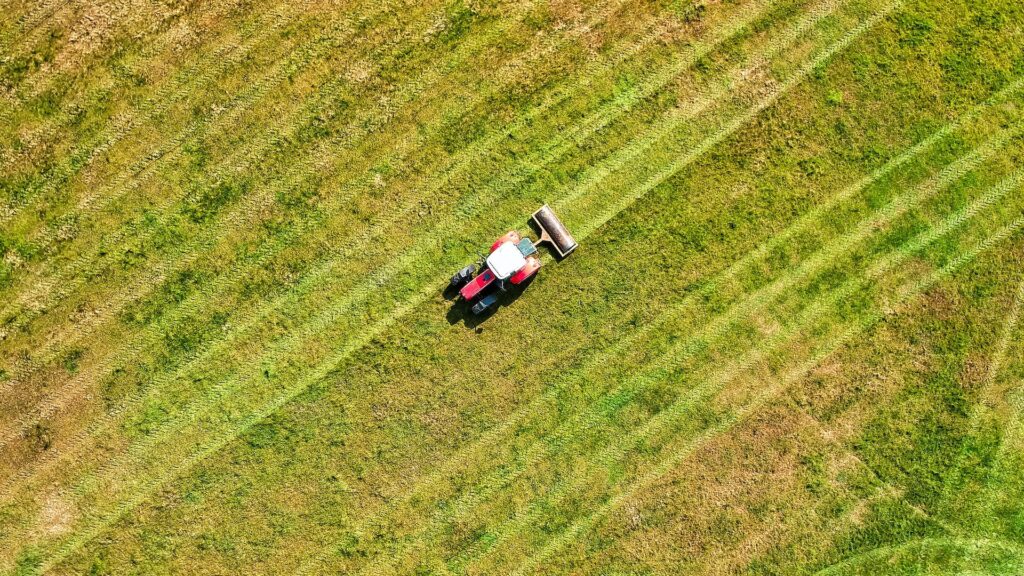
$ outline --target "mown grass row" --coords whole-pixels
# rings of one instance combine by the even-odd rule
[[[11,26],[5,28],[5,34],[0,39],[0,44],[6,52],[18,41],[24,42],[25,36],[29,36],[48,18],[52,17],[55,11],[59,9],[59,2],[53,1],[46,1],[33,5],[29,10],[22,13],[13,21]]]
[[[249,323],[245,323],[243,324],[247,324]],[[212,350],[211,352],[213,352]]]
[[[266,192],[266,188],[261,188],[262,195],[253,194],[244,199],[252,205],[236,207],[233,212],[228,210],[231,206],[218,207],[228,213],[221,215],[212,214],[203,216],[212,218],[216,215],[226,221],[218,220],[212,223],[203,223],[240,228],[254,223],[247,219],[261,215],[256,207],[271,201]],[[167,235],[168,230],[163,230],[158,226],[154,227],[148,219],[143,219],[126,228],[122,229],[112,238],[107,238],[98,250],[101,255],[111,249],[105,246],[116,246],[118,240],[129,238],[144,245],[145,239],[140,240],[137,232],[141,229],[145,237],[162,232]],[[311,117],[315,117],[327,104],[315,100],[299,110],[305,116],[304,122],[280,135],[266,138],[257,138],[253,145],[260,145],[264,149],[290,137],[297,131],[302,130]],[[137,297],[156,282],[143,276],[143,281],[134,280],[138,286],[127,294],[122,291],[121,298],[109,299],[100,307],[105,313],[94,315],[94,320],[109,320],[110,316],[118,311],[127,298]],[[246,153],[242,159],[242,164],[218,166],[219,172],[206,178],[216,182],[217,177],[226,178],[246,165],[251,166],[260,156],[259,151],[247,150],[243,148],[237,154]],[[173,246],[175,252],[171,254],[182,258],[193,252],[189,249],[211,242],[208,231],[203,237],[193,238],[193,242]],[[334,79],[324,90],[323,99],[329,103],[335,92],[344,88],[344,78],[340,80]],[[359,132],[339,137],[335,143],[340,145],[346,142],[345,138],[358,138],[369,131],[368,127],[359,125],[358,118],[352,124],[359,127]],[[180,206],[172,202],[165,210],[164,217],[172,219],[169,224],[165,222],[164,226],[174,226],[173,218],[180,215],[176,213],[175,208]],[[270,135],[285,127],[292,118],[285,117],[277,120],[269,130]],[[81,272],[81,268],[92,263],[94,256],[84,255],[77,260],[75,269]],[[72,291],[74,287],[61,280],[53,280],[49,286],[62,286],[65,293]],[[301,175],[300,168],[312,168],[306,164],[293,165],[289,166],[293,175]],[[120,252],[114,249],[112,257],[107,258],[107,265],[112,266],[117,261],[114,257]],[[193,186],[193,195],[198,195],[207,189],[203,186]],[[321,161],[320,158],[310,155],[305,162]],[[55,351],[43,350],[51,352],[51,357],[44,356],[43,363],[48,360],[52,360],[52,355]],[[50,338],[50,344],[59,343],[59,338]],[[153,271],[156,276],[163,272],[163,267]],[[138,179],[129,181],[133,186],[138,184]],[[88,276],[96,275],[98,271],[92,270]],[[273,189],[273,183],[266,187]],[[86,332],[79,327],[78,332]],[[30,365],[24,370],[32,370]],[[228,230],[224,230],[221,234],[226,234]],[[88,275],[81,274],[82,279]],[[229,197],[230,203],[235,200]],[[310,58],[302,58],[308,62]],[[71,335],[77,331],[69,331]],[[320,150],[321,155],[325,151]],[[294,185],[294,181],[288,184]]]
[[[850,576],[874,574],[881,570],[899,570],[908,574],[919,574],[938,573],[953,570],[973,571],[980,566],[993,576],[1010,576],[1024,570],[1024,563],[1020,559],[1020,550],[1002,543],[981,539],[967,539],[951,537],[914,538],[912,540],[874,549],[818,571],[813,576],[825,576],[846,575]]]
[[[896,368],[890,369],[898,381],[902,371],[909,381],[899,383],[900,391],[885,390],[886,402],[861,415],[863,409],[840,402],[842,412],[852,412],[864,430],[850,437],[850,442],[882,475],[904,484],[904,496],[925,509],[944,528],[940,530],[909,529],[896,518],[881,512],[851,532],[851,537],[837,541],[831,556],[807,570],[816,574],[869,574],[894,565],[909,574],[949,572],[970,569],[987,574],[1013,573],[1021,560],[1019,540],[1006,525],[992,531],[986,503],[973,483],[997,485],[999,495],[1014,494],[1014,483],[992,474],[1000,464],[984,453],[1010,438],[997,431],[979,430],[973,414],[986,397],[985,389],[993,369],[1013,373],[1021,367],[1016,358],[1007,363],[998,361],[1006,326],[1006,311],[1012,310],[1021,271],[1019,234],[982,268],[973,268],[959,287],[933,292],[916,313],[924,318],[904,318],[897,324],[900,337],[913,345],[897,344]],[[909,456],[931,468],[932,474],[911,473],[904,475],[886,470],[885,457],[899,464]],[[878,443],[879,429],[908,428],[908,442]],[[939,543],[934,552],[920,555],[916,563],[907,563],[902,551],[926,542]],[[864,353],[879,342],[859,344],[850,361],[861,367]],[[902,355],[927,357],[936,354],[928,366],[908,366]],[[968,372],[973,358],[979,355],[984,359],[977,373]],[[833,420],[832,400],[817,408]],[[960,380],[946,381],[947,368],[959,371]],[[938,415],[943,426],[933,429],[925,423]],[[965,483],[963,467],[965,457],[973,461]],[[955,302],[955,317],[949,317],[945,304]],[[997,428],[1013,421],[1001,417]],[[1004,210],[1015,210],[1008,198]],[[849,425],[841,421],[834,424],[838,429]],[[875,365],[881,368],[888,363],[882,360]],[[1017,203],[1022,195],[1018,190],[1014,199]],[[890,340],[881,336],[882,346]],[[937,478],[938,485],[927,488]],[[973,552],[962,546],[975,546]]]
[[[967,438],[959,449],[949,477],[945,480],[938,508],[944,517],[950,518],[958,527],[956,536],[996,538],[1013,531],[1001,522],[1008,515],[997,510],[1015,497],[1018,491],[1004,468],[1009,462],[1008,454],[1019,444],[1018,408],[1014,405],[1019,388],[1019,354],[1014,355],[1020,341],[1019,323],[1023,290],[1020,284],[1004,312],[1005,316],[999,328],[984,378],[979,385],[976,402],[967,415],[965,427]]]
[[[676,367],[685,359],[706,351],[712,343],[730,334],[737,321],[769,306],[784,293],[794,289],[795,285],[819,274],[858,243],[863,242],[870,234],[886,227],[889,221],[908,209],[908,205],[891,204],[887,209],[862,223],[855,232],[834,240],[823,247],[820,251],[804,260],[799,267],[768,285],[743,297],[725,312],[710,318],[704,326],[696,329],[660,357],[644,368],[658,379],[677,371]],[[528,470],[532,470],[544,460],[554,458],[569,449],[567,434],[599,428],[597,418],[601,418],[610,410],[617,409],[643,395],[645,384],[625,392],[613,391],[603,398],[596,400],[594,410],[586,414],[587,419],[570,418],[557,430],[548,434],[544,445],[534,445],[514,467],[503,466],[500,475],[482,480],[481,487],[468,494],[465,499],[448,505],[445,516],[431,521],[451,522],[451,516],[460,514]],[[688,311],[694,301],[688,297],[677,306],[665,310],[652,324],[659,325]],[[588,364],[578,377],[581,384],[588,380],[588,371],[610,361],[617,354],[603,355],[596,362]],[[433,540],[439,535],[435,533],[422,536],[425,543]],[[959,176],[965,172],[959,168],[950,172]],[[392,561],[397,560],[392,550],[388,555]],[[997,190],[999,194],[1007,194],[1006,187]],[[925,190],[934,193],[938,191],[925,186]],[[871,272],[881,275],[886,270]],[[847,190],[841,196],[851,195]],[[954,178],[943,179],[948,182]],[[548,390],[546,396],[554,391]]]
[[[805,278],[813,268],[801,266],[796,277],[786,276],[786,282],[773,284],[770,292],[765,293],[767,286],[743,298],[744,283],[738,283],[736,277],[744,272],[750,273],[757,263],[798,235],[807,233],[823,215],[862,193],[867,187],[936,145],[992,106],[1005,103],[1005,98],[1012,95],[1021,87],[1019,82],[955,122],[942,128],[868,176],[824,201],[791,225],[708,281],[697,291],[634,331],[587,360],[581,372],[573,371],[570,381],[560,380],[473,444],[417,485],[419,489],[448,484],[452,475],[470,467],[466,458],[493,448],[510,431],[524,426],[523,421],[534,417],[566,389],[570,390],[583,385],[589,372],[614,361],[634,347],[639,347],[655,328],[664,328],[683,315],[701,317],[701,307],[711,313],[719,305],[709,299],[714,298],[724,307],[730,294],[741,301],[713,316],[710,323],[683,332],[688,334],[686,352],[693,353],[704,346],[698,342],[714,337],[719,339],[739,317],[748,315],[771,302],[799,278]],[[417,489],[389,507],[388,513],[408,514],[402,505],[419,495]],[[812,260],[818,270],[835,258],[837,247]],[[858,238],[847,241],[846,248],[853,240],[862,239],[883,221],[876,219],[860,227]],[[486,482],[489,491],[498,487],[492,482]],[[470,497],[476,499],[481,495],[478,491]],[[393,550],[388,555],[394,562]],[[506,467],[502,473],[511,474]],[[525,464],[516,470],[528,468]]]
[[[230,37],[198,62],[179,73],[176,81],[159,85],[153,95],[147,97],[127,112],[104,124],[101,131],[65,153],[65,158],[26,182],[15,181],[14,195],[0,217],[0,224],[7,225],[23,211],[33,208],[37,202],[48,200],[56,192],[61,192],[72,183],[82,170],[92,165],[140,127],[164,117],[175,106],[185,102],[199,88],[207,85],[240,66],[255,51],[272,51],[275,44],[282,44],[279,34],[286,26],[295,24],[295,16],[286,6],[282,5],[263,18],[250,20],[243,25],[236,38]],[[148,163],[164,155],[158,152],[150,152],[134,164],[133,175],[139,174]],[[31,237],[26,240],[26,252],[48,253],[51,247],[45,244],[37,246],[39,237]],[[87,196],[76,207],[79,211],[92,203]],[[177,148],[172,141],[169,148]]]

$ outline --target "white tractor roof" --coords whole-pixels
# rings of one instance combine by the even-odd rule
[[[489,255],[486,261],[489,268],[500,281],[507,278],[519,270],[526,264],[526,260],[517,246],[511,242],[506,242],[501,245]]]

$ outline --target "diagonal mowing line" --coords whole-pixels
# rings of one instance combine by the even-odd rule
[[[844,570],[867,560],[878,559],[901,551],[913,546],[930,547],[946,550],[951,547],[963,548],[968,553],[984,549],[997,549],[1015,554],[1020,565],[1020,569],[1024,570],[1024,547],[1014,542],[1006,540],[985,538],[934,537],[921,537],[893,544],[876,547],[842,559],[815,572],[812,576],[830,576],[840,573]]]
[[[209,249],[227,229],[233,230],[252,225],[252,221],[275,200],[273,186],[267,185],[242,200],[242,204],[229,213],[222,215],[201,234],[175,249],[181,260],[163,261],[142,271],[149,275],[137,278],[131,288],[120,290],[116,297],[105,300],[88,323],[62,335],[71,338],[81,338],[95,328],[96,323],[107,321],[129,301],[139,297],[178,267],[188,265],[204,251]],[[309,173],[319,173],[328,146],[340,146],[368,135],[374,126],[366,117],[350,123],[358,128],[321,145],[321,149],[310,153],[289,169],[292,179],[284,186],[293,187],[300,177]],[[337,77],[323,87],[317,99],[278,121],[276,125],[266,130],[269,135],[276,130],[287,129],[296,130],[300,122],[296,117],[304,114],[308,117],[316,112],[318,106],[333,97],[334,91],[344,85],[344,78]],[[59,292],[50,295],[52,300],[59,300],[66,297],[76,288],[85,282],[87,275],[76,269],[86,266],[94,257],[84,255],[71,265],[74,271],[37,286],[45,292],[59,286]],[[35,369],[34,364],[44,364],[54,359],[58,353],[51,348],[64,341],[53,336],[43,351],[43,360],[19,368],[15,377],[0,387],[0,393],[17,385],[22,377]],[[242,157],[243,163],[252,164],[273,144],[275,137],[260,139],[261,147],[255,150],[238,150],[230,158]],[[137,224],[133,223],[102,243],[95,252],[100,253],[104,245],[111,245],[132,236]],[[416,91],[434,83],[418,82],[411,85],[409,94],[402,92],[402,99],[413,102]],[[219,173],[205,180],[215,180],[242,169],[238,166],[221,166]],[[437,81],[443,77],[443,68],[448,65],[447,60],[428,72]],[[42,309],[5,328],[9,330],[21,326],[40,314]],[[377,109],[387,110],[393,103],[389,100],[380,104]],[[37,294],[26,294],[21,299],[28,301],[38,298]],[[126,178],[125,182],[137,188],[141,182]],[[336,203],[340,204],[347,196],[339,195]],[[173,210],[173,203],[164,210]],[[302,61],[308,62],[309,57],[302,57]]]
[[[335,23],[312,40],[290,53],[285,62],[270,70],[257,81],[249,84],[229,101],[230,113],[213,118],[205,117],[194,119],[172,139],[163,141],[107,186],[101,187],[81,200],[76,209],[78,214],[100,211],[117,199],[138,188],[148,179],[157,176],[153,168],[166,160],[181,154],[182,144],[191,137],[206,130],[212,118],[214,129],[229,129],[237,115],[247,110],[273,87],[328,53],[338,43],[358,32],[346,19]],[[52,302],[67,297],[73,287],[80,285],[84,268],[98,257],[104,245],[115,245],[136,235],[138,223],[128,224],[109,236],[100,240],[100,245],[90,254],[83,254],[66,265],[63,270],[47,279],[40,278],[44,269],[39,269],[34,277],[22,279],[31,290],[20,293],[14,303],[23,308],[33,308],[30,303],[47,296]],[[290,126],[289,121],[297,122],[296,111],[263,130],[264,138],[259,141],[260,148],[238,148],[220,163],[218,177],[230,170],[241,170],[257,163],[272,145],[274,133]],[[336,76],[319,88],[318,97],[343,85],[343,77]],[[42,247],[48,247],[56,241],[55,231],[49,230]],[[164,210],[173,205],[174,195],[168,195],[164,200]],[[40,312],[36,311],[15,325],[20,326],[34,318]],[[138,117],[130,116],[123,122],[129,125]],[[120,141],[119,137],[107,140],[113,145]],[[57,180],[51,178],[46,184],[56,186]],[[226,66],[230,59],[222,59],[222,66]],[[96,154],[91,154],[83,160],[87,162]],[[52,291],[60,288],[55,297]],[[246,165],[232,165],[240,161]]]
[[[847,200],[936,144],[1001,100],[1019,90],[1024,83],[1022,79],[1014,82],[989,99],[908,149],[889,162],[814,208],[777,235],[746,255],[710,281],[697,293],[689,295],[669,312],[644,325],[641,329],[634,331],[597,355],[580,370],[582,372],[611,361],[644,337],[657,326],[671,321],[693,304],[709,296],[721,285],[811,225],[814,220],[832,210],[842,202]],[[528,405],[517,410],[502,422],[486,431],[469,446],[436,468],[428,478],[417,481],[416,486],[399,500],[388,505],[387,509],[375,515],[388,514],[416,496],[420,488],[434,485],[450,474],[465,467],[467,459],[496,444],[500,438],[542,409],[546,402],[553,400],[566,385],[556,384],[531,401]],[[320,554],[320,560],[330,553]]]
[[[644,475],[620,491],[585,518],[576,522],[534,555],[530,557],[514,572],[514,576],[520,576],[533,571],[545,560],[571,541],[590,530],[598,522],[642,490],[648,487],[680,464],[697,450],[743,421],[766,404],[778,397],[815,367],[887,315],[885,310],[876,310],[840,334],[809,359],[772,385],[767,387],[751,402],[740,408],[731,416],[720,424],[700,435],[683,450],[677,451],[656,464]],[[977,256],[1010,237],[1024,226],[1024,218],[1018,218],[968,251],[954,259],[941,269],[933,272],[900,292],[897,300],[890,305],[892,309],[904,306],[919,295],[962,267],[974,260]],[[663,412],[674,411],[674,407]]]
[[[596,404],[595,408],[581,416],[560,425],[556,436],[534,444],[516,471],[505,469],[490,482],[486,492],[493,492],[553,453],[552,447],[558,451],[564,450],[573,439],[573,431],[595,429],[606,415],[617,410],[655,383],[666,377],[673,367],[695,354],[714,338],[723,337],[734,320],[724,323],[725,317],[736,315],[731,311],[710,323],[712,335],[687,340],[674,346],[658,359],[649,363],[649,368],[638,384],[609,391]],[[920,235],[889,255],[878,259],[878,263],[867,270],[866,279],[849,281],[829,297],[827,302],[837,302],[851,295],[869,281],[882,277],[912,255],[991,206],[1024,182],[1024,170],[1020,170],[986,192],[975,202],[951,216],[939,225]],[[767,354],[766,346],[783,343],[806,322],[815,320],[825,305],[816,304],[802,312],[801,319],[783,333],[754,348],[744,360],[736,362],[715,381],[723,385]],[[796,276],[807,279],[842,256],[833,243],[800,266]],[[797,278],[786,276],[754,294],[745,303],[735,306],[734,311],[753,301],[759,304],[768,293],[773,300],[783,291],[795,286]],[[875,218],[866,219],[856,232],[846,236],[857,242],[893,220]],[[490,546],[500,538],[492,538],[486,542],[480,541],[461,555],[455,564],[462,566],[468,556],[478,553],[483,546]],[[524,520],[509,524],[516,526],[528,523],[537,512],[531,508],[524,516]],[[696,389],[712,388],[698,395],[709,397],[715,390],[715,386],[703,384]],[[482,500],[488,494],[471,494],[470,500]],[[897,199],[886,208],[901,205],[901,199]],[[454,507],[468,508],[477,504],[460,504]],[[684,408],[689,408],[696,400],[688,401]],[[757,312],[756,307],[743,314]],[[686,396],[695,396],[693,390]],[[614,448],[624,454],[624,449]],[[853,247],[848,241],[846,248]],[[643,429],[651,427],[649,422]],[[770,304],[771,300],[760,305]]]
[[[25,140],[36,142],[52,142],[60,137],[59,129],[70,127],[82,111],[93,109],[107,98],[116,97],[115,90],[125,87],[130,81],[127,77],[112,76],[103,78],[102,82],[79,87],[76,91],[75,98],[62,100],[60,109],[54,116],[43,119],[40,126],[33,126]],[[19,83],[13,107],[0,108],[0,124],[5,123],[19,108],[23,108],[27,99],[45,92],[58,82],[64,73],[57,71],[47,75],[37,71]],[[147,41],[133,57],[132,67],[137,70],[149,66],[161,66],[159,58],[168,56],[173,47],[175,27],[171,26],[160,31],[151,41]],[[201,55],[207,51],[213,52],[216,42],[235,33],[229,13],[230,3],[213,3],[203,8],[213,21],[228,21],[224,27],[203,30],[204,35],[209,37],[208,43],[196,48],[189,53]],[[94,61],[84,64],[85,69],[79,67],[76,71],[80,79],[87,81],[88,73],[98,62]],[[270,3],[262,3],[259,10],[250,10],[251,14],[259,14],[273,7]],[[173,71],[157,84],[175,79]],[[130,25],[130,19],[122,24]]]
[[[304,279],[302,284],[298,290],[304,286],[315,286],[323,282],[328,270],[327,268],[321,268]],[[257,320],[243,322],[239,327],[232,331],[233,334],[243,330],[247,330]],[[215,352],[215,349],[210,349],[208,352],[204,352],[202,356],[198,357],[193,361],[189,363],[190,367],[201,359],[209,356]],[[350,251],[344,251],[328,263],[333,264],[343,259]],[[271,311],[277,309],[282,303],[281,299],[270,306],[270,309],[264,311],[264,316]],[[84,435],[88,436],[95,432],[95,429],[92,429]],[[61,401],[66,403],[72,396],[66,395],[68,397]],[[23,479],[27,475],[21,474],[19,479]],[[350,240],[349,244],[358,244],[361,242],[351,242]],[[76,446],[81,439],[75,441]],[[8,489],[2,493],[9,493]],[[142,395],[140,392],[139,396],[141,399]],[[370,229],[375,230],[376,226]],[[587,125],[591,122],[585,122]],[[700,51],[695,54],[700,54]],[[219,350],[219,345],[216,349]]]
[[[220,434],[195,453],[176,462],[176,466],[139,482],[138,490],[129,498],[123,501],[111,512],[99,517],[58,548],[55,554],[46,560],[46,565],[51,566],[76,550],[100,533],[108,526],[147,498],[152,491],[174,478],[220,448],[257,422],[274,412],[308,387],[328,375],[333,368],[392,324],[435,293],[437,288],[428,284],[424,289],[356,338],[353,342],[337,351],[328,361],[323,363],[296,384],[287,387],[274,399],[259,409],[235,421],[233,427]],[[814,59],[813,66],[805,66],[792,78],[781,84],[755,107],[762,111],[766,106],[765,101],[775,102],[783,92],[793,88],[816,68],[866,30],[872,25],[897,6],[899,2],[895,2],[847,35],[823,54]],[[739,128],[743,123],[731,122],[724,128],[709,138],[720,141]],[[741,117],[753,117],[753,114],[745,114]],[[705,150],[710,146],[702,145]]]
[[[273,200],[274,185],[269,184],[258,189],[251,202],[260,202],[255,206],[246,205],[233,213],[222,217],[228,222],[218,222],[208,227],[212,230],[203,236],[195,238],[184,248],[177,249],[184,254],[181,259],[149,268],[150,276],[137,279],[131,288],[121,290],[117,296],[106,300],[85,323],[76,325],[74,331],[61,335],[76,340],[104,325],[128,302],[141,297],[160,279],[190,264],[200,255],[196,253],[209,249],[226,228],[239,228],[252,224],[244,218],[256,218],[260,207]],[[187,303],[182,304],[187,311],[201,297],[206,298],[237,280],[243,271],[255,269],[300,237],[321,227],[323,223],[316,219],[303,222],[297,230],[290,231],[287,236],[261,246],[257,252],[248,257],[254,262],[240,263],[210,285],[204,285],[199,294],[193,294]],[[339,254],[335,254],[331,261],[338,262],[357,251],[370,240],[366,237],[371,230],[376,236],[379,224],[370,224],[368,232],[358,239],[347,239]],[[355,188],[371,186],[372,178],[366,177],[341,194],[332,195],[329,203],[321,210],[329,215],[351,198]],[[290,169],[291,179],[282,185],[286,188],[297,186],[299,181],[310,173],[320,173],[318,166],[301,164]],[[65,340],[58,337],[51,337],[33,365],[45,365],[60,354],[51,349]],[[559,36],[554,43],[525,56],[532,60],[554,51],[563,39]],[[485,100],[488,95],[506,87],[501,84],[491,87],[490,92],[480,92],[474,95],[477,103]],[[15,381],[34,371],[37,366],[28,366],[16,371]],[[411,212],[416,206],[415,202],[402,211],[396,210],[392,213],[396,219]],[[327,152],[310,154],[304,162],[313,163],[326,156]],[[584,26],[583,30],[600,22],[606,14],[602,12]],[[329,145],[337,147],[353,136],[332,140]],[[402,101],[414,101],[413,94],[402,96]],[[515,70],[519,61],[515,61],[505,67]],[[431,75],[438,81],[443,74],[436,71]],[[438,180],[432,188],[436,191],[443,187]],[[13,387],[18,382],[10,382],[1,389]],[[617,0],[613,4],[616,8],[626,0]],[[341,169],[340,163],[335,163],[331,170]],[[359,130],[360,135],[367,135],[371,130]],[[364,121],[354,121],[352,125],[364,125]],[[433,83],[419,82],[416,86]],[[506,82],[515,82],[514,77]]]
[[[23,210],[30,207],[30,202],[46,195],[68,184],[74,176],[141,126],[167,112],[172,106],[185,99],[195,85],[204,85],[221,76],[244,59],[248,53],[265,39],[285,27],[289,21],[287,15],[289,4],[284,2],[270,17],[270,23],[260,20],[250,21],[239,35],[244,38],[254,33],[242,46],[229,42],[217,49],[211,57],[212,64],[205,66],[198,62],[181,84],[165,83],[155,95],[148,98],[132,111],[116,115],[114,124],[106,128],[86,145],[76,147],[59,169],[37,184],[38,189],[25,195],[17,204],[0,207],[0,225],[6,224]],[[160,161],[166,153],[158,148],[134,164],[131,170],[133,177],[154,161]],[[170,142],[169,149],[175,149],[205,121],[194,120]],[[250,85],[243,93],[251,95],[244,97],[234,96],[228,105],[235,106],[256,94],[266,91],[255,88],[264,84],[265,80]],[[108,189],[100,187],[80,201],[77,209],[85,212],[97,198],[96,191]],[[297,50],[302,53],[319,44],[324,44],[329,35],[323,34],[315,41]],[[270,72],[263,78],[283,78],[283,74]],[[122,183],[125,178],[122,172]]]
[[[74,390],[84,382],[89,380],[88,374],[81,373],[73,379],[70,391],[62,392],[47,405],[42,408],[42,415],[37,417],[45,417],[51,414],[58,409],[63,404],[70,402],[74,397]],[[17,436],[17,431],[13,430],[4,434],[0,444],[5,444]],[[27,417],[21,421],[20,425],[23,427],[30,424],[34,417]],[[85,434],[80,434],[77,439],[73,444],[78,445],[84,436],[92,435],[88,432]],[[108,422],[117,414],[106,414],[104,422]],[[144,396],[141,392],[135,396],[141,401]],[[243,326],[246,327],[252,326],[250,322],[243,322]],[[207,357],[214,352],[210,350],[209,354],[204,353],[203,357]],[[136,346],[134,350],[130,350],[129,354],[140,349]],[[343,258],[346,254],[337,255],[337,258]],[[117,413],[123,412],[123,408],[115,411]],[[96,432],[95,426],[89,432]],[[130,405],[135,405],[137,402],[129,402]],[[189,363],[190,366],[195,365],[194,361]],[[314,285],[318,284],[319,280],[311,284]],[[238,330],[243,329],[240,326]]]
[[[441,176],[430,179],[419,199],[431,198],[445,189],[454,172],[460,172],[469,166],[469,161],[486,149],[500,142],[503,137],[529,126],[532,120],[554,105],[563,101],[570,96],[572,92],[564,92],[538,106],[503,132],[497,132],[459,153],[445,169]],[[570,130],[580,138],[594,133],[624,111],[626,106],[639,100],[670,79],[663,70],[656,77],[654,82],[647,82],[643,91],[630,91],[603,107],[601,116],[588,118],[584,125],[575,127]],[[383,233],[385,227],[400,221],[415,210],[419,203],[412,203],[403,210],[389,211],[390,219],[385,222],[371,222],[359,239],[346,241],[343,247],[345,255],[353,253]],[[654,30],[631,50],[620,51],[614,60],[621,61],[651,42],[660,31],[660,27]],[[122,299],[135,298],[150,285],[143,281],[138,283],[135,289],[122,292]],[[104,301],[103,308],[115,308],[121,305],[121,300]],[[369,186],[371,179],[367,178],[351,185],[352,188]],[[770,5],[773,0],[767,0],[752,11],[756,17],[766,5]],[[105,319],[108,315],[100,314],[91,318],[90,324]],[[543,155],[538,155],[540,165],[552,160]],[[269,248],[261,258],[268,258],[277,251]],[[348,190],[343,194],[332,197],[347,197],[352,191]],[[344,260],[341,255],[330,262]],[[734,33],[739,27],[733,27],[728,35]],[[79,335],[83,331],[78,328],[74,334]],[[586,77],[585,85],[589,84],[590,77]],[[570,137],[566,136],[559,141],[564,142]],[[605,114],[610,109],[616,114]],[[750,22],[749,17],[740,22]],[[610,69],[610,64],[602,68]],[[570,150],[565,145],[562,150]],[[705,50],[694,49],[699,53]],[[53,344],[53,339],[47,344]]]
[[[587,234],[601,227],[617,214],[628,207],[651,190],[694,161],[765,109],[773,104],[784,94],[801,82],[834,55],[847,47],[863,33],[874,26],[890,13],[902,4],[902,0],[896,0],[847,33],[844,37],[803,67],[770,95],[744,114],[735,119],[712,138],[703,142],[701,146],[667,166],[649,179],[647,183],[631,196],[622,199],[609,208],[596,221],[588,222],[582,233]],[[572,202],[592,186],[586,185],[556,204],[559,208]]]
[[[967,428],[972,431],[979,431],[983,416],[995,409],[996,401],[994,388],[996,387],[1000,371],[1011,342],[1013,338],[1019,321],[1024,293],[1024,279],[1019,284],[1012,304],[1001,330],[989,363],[989,368],[981,387],[978,401],[971,410]],[[953,470],[962,470],[966,464],[968,454],[962,451]],[[955,496],[949,492],[953,488],[948,484],[943,495],[943,500],[947,501]]]
[[[58,0],[45,0],[32,5],[31,9],[19,16],[6,34],[0,38],[0,53],[10,55],[12,51],[14,40],[26,40],[30,38],[41,24],[58,12],[65,3]]]
[[[730,78],[717,87],[713,93],[688,106],[671,109],[662,119],[655,123],[655,128],[613,153],[610,159],[597,169],[588,172],[581,183],[569,194],[555,202],[556,207],[561,209],[569,206],[627,163],[637,158],[657,143],[677,130],[687,121],[729,95],[734,89],[735,78],[743,79],[751,71],[763,65],[811,30],[824,19],[846,4],[850,0],[824,0],[812,8],[797,24],[788,28],[779,38],[775,38],[766,45]],[[650,180],[655,182],[661,174],[665,175],[658,183],[680,170],[719,142],[705,140],[706,148],[692,150],[689,156],[683,156]],[[754,117],[761,110],[756,110],[734,122],[736,128]],[[822,54],[822,62],[829,58],[830,54]],[[647,192],[639,188],[636,193],[642,195]],[[721,133],[727,133],[729,128],[723,128]],[[784,93],[786,89],[781,89],[779,94]],[[593,226],[598,229],[600,223]],[[795,77],[801,77],[799,73]]]
[[[796,269],[744,299],[706,324],[697,332],[665,354],[671,364],[677,363],[680,357],[688,357],[700,350],[708,342],[724,336],[730,327],[741,318],[767,305],[800,282],[823,270],[826,266],[916,205],[931,197],[961,178],[997,152],[1015,131],[1008,130],[969,153],[910,194],[901,196],[872,216],[867,218],[852,232],[830,243]],[[446,510],[445,516],[453,517],[472,507],[492,493],[513,480],[545,456],[543,451],[530,451],[521,467],[502,469],[500,473],[481,482],[487,488],[476,492]],[[991,202],[1005,194],[1024,177],[1021,172],[994,189],[986,198]],[[606,354],[602,354],[579,373],[584,374],[590,369],[614,358],[622,348],[619,342]],[[557,389],[549,390],[528,406],[527,411],[533,412],[546,401],[554,397],[566,385],[558,385]],[[574,421],[563,424],[558,430],[592,429],[596,422],[578,423]],[[691,299],[687,298],[661,316],[672,318],[680,315]],[[522,417],[517,413],[499,427],[507,431],[514,422],[520,422]],[[605,397],[616,403],[631,399],[615,393],[610,393]],[[648,327],[665,324],[661,317],[650,322],[641,332],[646,332]]]

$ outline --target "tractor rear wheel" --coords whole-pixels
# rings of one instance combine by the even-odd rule
[[[471,307],[472,314],[481,315],[496,305],[498,301],[497,295],[493,294],[489,294],[480,300]]]
[[[451,278],[450,283],[450,287],[457,290],[463,286],[471,280],[476,269],[475,264],[470,264],[456,272]]]

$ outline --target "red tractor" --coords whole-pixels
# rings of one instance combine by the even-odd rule
[[[468,303],[472,301],[471,312],[479,315],[493,308],[498,302],[498,294],[488,288],[495,287],[502,291],[506,290],[508,284],[515,286],[523,284],[535,275],[542,265],[534,242],[515,231],[509,231],[493,243],[488,254],[478,268],[478,264],[470,264],[453,275],[450,282],[451,288],[459,290],[460,297]],[[549,242],[563,259],[577,247],[577,243],[562,223],[548,206],[544,205],[533,214],[533,219],[541,230],[540,242]]]

